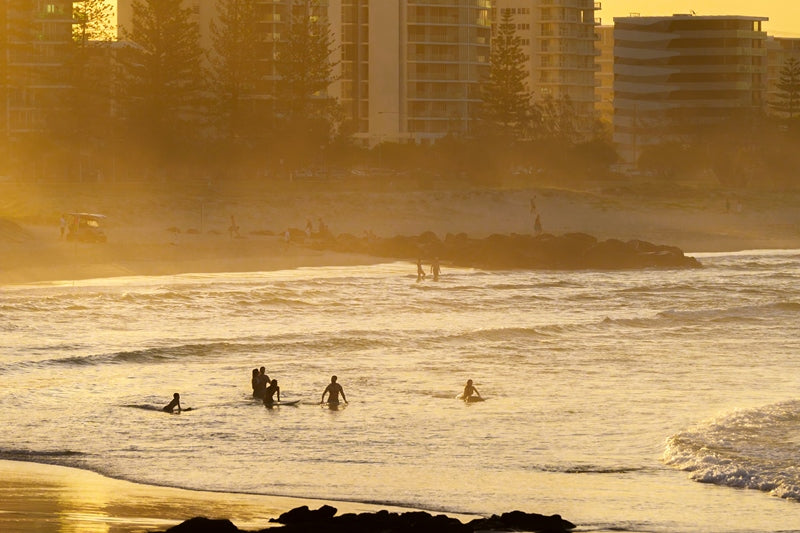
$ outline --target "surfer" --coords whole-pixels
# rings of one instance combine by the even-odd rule
[[[422,280],[426,278],[426,275],[422,266],[422,263],[421,258],[418,258],[417,265],[417,279],[418,281]]]
[[[478,390],[473,386],[473,380],[469,379],[466,384],[464,391],[460,398],[466,402],[475,401],[475,399],[482,399],[482,398]]]
[[[321,403],[325,403],[332,405],[339,405],[339,394],[341,394],[342,398],[346,404],[348,403],[345,394],[341,385],[337,383],[337,376],[335,375],[331,377],[331,381],[322,394]],[[328,395],[327,403],[325,399],[326,392]]]
[[[266,388],[263,400],[265,406],[271,406],[275,404],[276,400],[273,399],[273,397],[277,392],[277,402],[280,403],[280,389],[278,385],[278,381],[274,379],[270,382],[270,386]]]
[[[174,393],[173,398],[167,405],[162,408],[163,411],[169,413],[173,413],[175,408],[177,408],[179,414],[181,412],[180,399],[179,393]]]

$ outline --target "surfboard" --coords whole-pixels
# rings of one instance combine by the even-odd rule
[[[281,406],[294,406],[298,404],[299,404],[300,400],[289,400],[291,401],[286,401],[274,402],[270,405],[265,405],[266,407]]]
[[[464,399],[463,395],[459,395],[455,398],[463,401],[466,403],[474,403],[481,402],[485,401],[485,399],[481,397],[476,396],[472,396],[465,398]]]

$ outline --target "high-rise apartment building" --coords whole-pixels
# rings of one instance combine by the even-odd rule
[[[595,111],[598,118],[605,124],[611,124],[613,120],[614,78],[614,27],[610,25],[596,27],[597,39],[595,43],[595,47],[598,53],[596,60],[597,67],[595,78],[596,87],[595,102]]]
[[[331,26],[341,40],[341,103],[352,122],[356,138],[369,145],[386,141],[399,142],[428,142],[447,135],[471,135],[480,102],[480,84],[488,73],[490,46],[490,0],[330,0],[330,10],[341,14],[340,27]]]
[[[528,57],[528,86],[537,102],[550,97],[557,100],[568,100],[572,105],[577,116],[587,124],[594,118],[596,57],[600,53],[595,48],[596,33],[594,28],[600,21],[595,15],[602,5],[594,0],[493,0],[495,22],[499,21],[504,10],[508,10],[522,40],[524,50]]]
[[[635,165],[644,146],[682,138],[702,127],[730,117],[737,112],[762,109],[766,88],[766,33],[762,31],[762,22],[769,19],[763,17],[674,15],[670,17],[631,17],[615,18],[614,43],[614,140],[620,155],[626,163]]]
[[[34,133],[44,130],[49,113],[61,104],[65,91],[70,88],[70,75],[67,64],[72,50],[73,4],[73,0],[5,0],[0,6],[0,32],[2,43],[0,62],[0,103],[2,114],[0,118],[0,134],[15,140],[26,134]]]

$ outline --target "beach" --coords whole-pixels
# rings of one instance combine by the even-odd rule
[[[89,533],[111,532],[120,533],[164,530],[192,517],[199,516],[216,519],[227,518],[241,529],[258,530],[271,526],[268,520],[303,504],[315,509],[326,504],[336,507],[340,513],[374,512],[383,508],[401,512],[409,509],[348,502],[339,502],[271,496],[194,491],[140,484],[108,478],[90,471],[59,466],[18,461],[0,460],[0,530],[6,533],[55,531]]]
[[[0,288],[24,291],[27,284],[35,288],[101,278],[135,278],[131,288],[117,295],[114,288],[102,287],[101,292],[108,290],[107,305],[130,305],[132,310],[120,311],[117,316],[125,317],[107,326],[102,310],[92,309],[91,298],[74,305],[60,302],[83,297],[82,292],[66,293],[47,299],[45,305],[53,305],[58,309],[46,315],[56,328],[69,321],[75,312],[96,317],[99,335],[88,344],[76,331],[73,343],[62,344],[57,335],[52,339],[48,354],[64,350],[66,363],[54,358],[60,376],[71,375],[55,392],[58,401],[67,402],[88,371],[91,376],[95,358],[109,357],[107,374],[98,374],[97,383],[106,383],[110,389],[102,393],[112,398],[115,380],[127,386],[129,375],[117,376],[116,369],[119,363],[135,365],[133,372],[152,373],[147,380],[145,375],[113,408],[133,420],[138,417],[154,427],[165,423],[160,419],[149,419],[147,413],[130,412],[128,403],[139,402],[138,396],[159,399],[165,390],[171,392],[173,384],[167,381],[151,383],[170,375],[162,370],[161,355],[151,357],[149,350],[164,351],[164,359],[175,365],[175,369],[184,368],[183,357],[197,357],[198,365],[205,365],[204,351],[231,350],[221,361],[234,357],[249,361],[251,352],[273,357],[279,370],[288,375],[297,371],[291,362],[281,360],[287,349],[295,356],[307,349],[306,367],[317,369],[317,354],[338,349],[348,357],[363,350],[363,319],[372,313],[368,307],[346,324],[353,339],[344,344],[339,326],[331,326],[331,340],[304,339],[303,334],[314,331],[313,327],[293,326],[290,320],[319,308],[319,314],[307,317],[308,324],[317,325],[340,312],[333,297],[318,296],[319,289],[310,273],[300,283],[279,273],[285,271],[331,267],[323,275],[348,279],[346,271],[374,265],[385,270],[359,270],[360,274],[342,285],[346,290],[350,283],[357,286],[352,295],[354,302],[364,293],[381,300],[384,286],[401,278],[406,270],[396,264],[380,267],[393,259],[328,251],[294,242],[285,242],[284,233],[289,228],[303,230],[309,221],[316,231],[322,220],[334,234],[348,233],[358,236],[370,233],[386,237],[394,235],[416,235],[431,230],[443,239],[447,233],[465,233],[475,237],[485,237],[494,233],[533,233],[533,214],[540,214],[545,232],[556,234],[583,232],[604,239],[637,239],[681,247],[687,254],[762,249],[800,249],[800,213],[797,193],[725,191],[712,187],[680,187],[659,189],[660,194],[649,194],[646,188],[606,184],[580,188],[545,186],[493,189],[475,188],[463,190],[395,190],[391,188],[357,191],[326,188],[265,190],[192,191],[190,195],[161,190],[141,190],[132,186],[69,193],[64,187],[50,185],[43,188],[0,185]],[[301,495],[314,493],[300,484],[295,497],[267,496],[274,491],[268,482],[258,487],[259,495],[242,494],[228,487],[224,480],[213,479],[213,484],[221,486],[221,492],[209,492],[160,487],[150,483],[172,483],[158,479],[160,468],[144,466],[138,471],[145,480],[142,484],[108,478],[87,470],[25,462],[0,460],[0,531],[113,531],[118,532],[162,530],[194,516],[229,519],[241,529],[260,529],[268,526],[268,520],[302,504],[315,508],[327,503],[344,512],[360,512],[394,508],[390,506],[311,499]],[[598,466],[587,464],[596,459],[580,450],[567,466],[551,466],[562,460],[561,455],[542,459],[541,473],[531,474],[523,467],[516,470],[520,487],[529,486],[528,492],[537,496],[527,512],[560,513],[570,521],[578,511],[583,512],[599,531],[619,527],[606,516],[623,522],[628,518],[621,509],[628,496],[624,493],[641,485],[652,488],[667,487],[662,497],[674,492],[675,485],[687,493],[687,501],[698,493],[724,499],[724,505],[710,504],[707,508],[720,507],[719,515],[707,518],[709,522],[724,519],[725,510],[737,506],[741,496],[730,489],[696,484],[660,465],[654,467],[649,462],[661,453],[659,440],[695,421],[696,411],[688,407],[670,422],[651,429],[652,437],[643,444],[644,467],[626,465],[628,452],[620,452],[620,459],[613,456]],[[252,317],[238,317],[233,311],[241,297],[237,291],[231,291],[222,307],[224,321],[209,322],[207,339],[202,328],[187,339],[182,337],[189,324],[200,324],[220,311],[206,295],[212,292],[218,280],[225,286],[226,277],[195,280],[185,274],[241,273],[272,272],[275,276],[255,279],[243,294],[258,294],[263,285],[279,295],[288,286],[301,285],[288,297],[244,302],[244,314],[253,313]],[[553,290],[553,296],[538,303],[518,318],[518,329],[505,330],[508,314],[515,307],[503,308],[499,314],[503,319],[496,330],[505,343],[509,336],[520,335],[519,354],[511,354],[512,365],[503,365],[487,371],[487,379],[499,380],[500,373],[529,357],[528,321],[550,302],[555,302],[551,313],[557,313],[565,297],[560,288],[564,280],[549,272],[542,284],[519,301],[532,302],[532,297]],[[108,242],[101,244],[68,242],[59,236],[59,216],[66,212],[87,212],[105,214]],[[451,412],[452,393],[437,397],[440,380],[450,375],[450,367],[438,369],[427,386],[423,401],[432,403],[418,419],[430,418],[433,413],[449,421],[463,415],[460,411]],[[543,393],[531,405],[554,404],[552,428],[564,428],[559,412],[564,403],[577,402],[581,394],[560,397],[545,391],[563,392],[561,381],[554,379],[552,384],[545,383],[538,388]],[[779,390],[773,380],[768,385],[755,383],[747,406],[770,404],[790,395],[795,384],[788,378]],[[743,501],[754,503],[744,516],[743,523],[759,525],[758,514],[760,509],[786,508],[792,527],[796,503],[783,501],[763,503],[760,498],[769,497],[747,490]],[[479,365],[470,358],[474,338],[465,338],[465,347],[448,345],[454,339],[460,339],[461,331],[457,328],[443,336],[444,353],[454,356],[453,365]],[[570,333],[571,319],[565,319],[558,329],[567,331],[550,346],[536,335],[536,345],[542,345],[542,361],[549,361],[567,343],[582,339],[586,332]],[[619,322],[605,306],[600,305],[596,315],[587,319],[589,324],[602,324],[601,328],[619,326],[626,334],[628,308],[640,299],[632,297],[621,308]],[[418,482],[436,494],[438,480],[426,478],[432,471],[421,468],[416,473],[419,478],[397,486],[398,494],[405,490],[412,509]],[[617,508],[610,506],[597,512],[587,512],[603,505],[605,484],[593,494],[597,476],[620,478],[608,484],[623,503]],[[83,452],[81,438],[71,445],[65,444],[66,456],[52,462],[82,465],[81,461],[105,461],[103,453],[97,452],[73,458],[73,449]],[[238,379],[241,370],[222,366],[221,371],[230,372],[225,383],[215,383],[222,398],[240,394]],[[175,387],[192,398],[192,386],[221,369],[202,367]],[[702,402],[704,417],[711,417],[729,407],[729,399],[709,392],[710,399]],[[20,375],[20,390],[25,390],[28,377],[15,362],[18,350],[11,341],[7,347],[8,375]],[[260,332],[257,340],[247,337],[263,315],[260,305],[267,305],[277,332]],[[418,365],[435,365],[434,360],[422,359],[407,369],[394,367],[410,386],[416,387]],[[486,298],[493,303],[492,293],[482,280],[471,280],[472,273],[467,270],[456,273],[462,283],[487,293]],[[654,328],[649,322],[643,331],[653,330],[656,339],[661,343],[658,320],[671,320],[672,301],[667,299],[655,309],[666,309],[667,315],[656,315]],[[40,352],[36,333],[30,333],[32,343],[25,352],[33,359],[24,363],[35,376]],[[597,343],[576,344],[570,354],[593,354],[612,344],[601,338]],[[681,350],[671,348],[670,353],[679,353],[688,344],[697,343],[696,353],[704,355],[716,345],[704,346],[702,337],[676,340]],[[580,493],[595,497],[591,503],[575,502],[566,507],[559,502],[571,496],[569,482],[574,482]],[[634,358],[620,365],[616,390],[623,391],[628,387],[627,373],[638,364]],[[362,482],[346,480],[358,487],[373,476],[372,471],[362,471],[343,460],[333,463],[333,468],[354,468]],[[629,512],[644,530],[651,530],[647,518],[653,511],[646,507]],[[374,358],[368,347],[362,365],[366,374],[371,367],[399,364]],[[451,516],[475,517],[466,511],[483,510],[478,502],[470,509],[451,503],[447,508]],[[138,276],[164,276],[158,280],[164,287],[137,289]],[[659,294],[664,291],[656,274],[643,273],[641,284],[654,287],[651,294]],[[507,436],[509,444],[508,458],[524,451],[531,441],[516,442],[513,434]],[[191,301],[198,308],[192,315],[184,301],[183,289],[192,293],[195,282],[202,287]],[[400,478],[392,468],[392,459],[386,459],[386,464],[376,468],[397,484]],[[493,410],[495,405],[519,411],[520,420],[526,420],[530,405],[500,405],[487,402]],[[32,292],[18,308],[35,313],[38,297]],[[393,458],[397,450],[392,439],[376,429],[378,437],[386,437],[386,458]],[[393,320],[375,324],[377,343],[386,343],[384,331]],[[619,276],[618,283],[625,286],[612,294],[632,294],[638,286],[627,287],[628,276]],[[30,460],[48,462],[49,451],[40,457],[37,443],[26,445],[34,455]],[[527,284],[509,275],[513,282],[497,281],[500,291]],[[464,330],[480,330],[484,323],[467,315]],[[644,415],[629,423],[631,428],[649,427],[651,417]],[[495,481],[498,493],[505,486],[506,474],[498,472],[496,480],[489,474],[486,481]],[[177,321],[175,331],[165,327],[176,313],[187,312],[184,322]],[[647,344],[629,348],[630,353],[659,354]],[[738,390],[737,363],[731,363],[730,388]],[[324,427],[328,419],[316,420],[317,408],[299,412]],[[175,310],[160,315],[160,297],[171,305],[174,298]],[[286,432],[294,431],[292,419],[273,417],[269,423],[287,423]],[[521,387],[502,392],[508,398],[521,397],[526,389]],[[495,346],[491,330],[487,335],[487,350],[502,351],[501,343]],[[619,393],[620,413],[627,413],[629,398]],[[425,440],[398,449],[427,450]],[[353,500],[371,501],[365,491],[354,490]],[[675,502],[664,505],[663,516],[674,517]],[[300,341],[286,341],[284,337],[294,327]],[[316,388],[315,375],[306,377],[305,389]],[[454,466],[447,473],[455,480],[461,479],[460,469]],[[231,215],[239,227],[239,235],[230,235]],[[706,305],[713,308],[721,296],[713,292]],[[397,258],[409,262],[407,275],[413,277],[415,266],[410,258]],[[675,380],[676,394],[685,393],[683,380]],[[432,497],[419,507],[427,509],[439,505]],[[691,350],[676,366],[692,364]],[[161,446],[158,435],[146,435],[147,442]],[[207,451],[206,464],[215,465],[215,452]],[[606,405],[608,397],[600,395],[591,405]],[[153,324],[148,323],[150,312],[138,313],[155,305]],[[12,406],[19,400],[10,392],[5,400]],[[224,407],[237,412],[251,406],[237,405]],[[247,475],[240,473],[233,487],[247,480]],[[698,508],[692,512],[705,518],[708,509]],[[382,353],[400,351],[400,346],[377,350]],[[431,296],[424,310],[441,300]],[[574,307],[584,312],[586,305],[578,299]],[[574,442],[575,435],[565,434],[562,442]],[[651,320],[651,309],[640,311],[646,320]],[[560,446],[552,441],[544,450],[557,450]],[[121,445],[119,452],[124,459],[130,450]],[[585,280],[579,286],[596,286],[594,280]],[[358,450],[360,436],[356,434],[352,446]],[[520,489],[519,500],[526,502],[526,491]],[[663,403],[665,399],[654,397],[651,405]],[[298,478],[313,484],[313,479],[297,474]],[[60,441],[54,438],[57,452],[62,453]],[[385,277],[387,281],[371,283],[370,279]],[[364,427],[364,421],[354,421],[354,428]],[[652,391],[661,386],[660,378],[653,383]],[[698,291],[687,289],[684,300]],[[585,368],[596,368],[598,363],[589,361]],[[735,347],[730,350],[721,350],[725,356],[739,349]],[[514,375],[508,374],[504,382],[513,383]],[[361,411],[353,408],[351,416],[356,419]],[[557,357],[552,364],[554,369],[561,369]],[[672,284],[672,277],[684,274],[670,273],[667,283]],[[413,466],[418,459],[412,455],[407,459]],[[153,339],[145,335],[149,327],[153,329]],[[570,386],[579,388],[582,382],[576,379]],[[331,289],[336,294],[338,282],[331,282]],[[219,421],[211,419],[208,427],[215,427]],[[554,477],[553,486],[542,486],[542,482],[549,482]],[[178,458],[183,461],[191,453],[187,451]],[[617,412],[608,415],[608,420],[616,420]],[[570,359],[563,359],[564,368],[569,368]],[[461,309],[461,304],[456,301],[451,309]],[[65,437],[75,432],[64,427]],[[29,318],[25,324],[34,324],[37,318]],[[360,387],[378,386],[366,381]],[[548,375],[537,370],[530,376]],[[288,464],[287,468],[304,469],[294,464]],[[716,378],[716,374],[709,374],[709,384]],[[496,380],[495,394],[502,394]],[[496,412],[486,421],[499,419]],[[466,509],[464,514],[451,514],[460,509]],[[415,307],[404,311],[413,316]],[[81,400],[91,403],[88,393]],[[207,480],[199,484],[204,487],[212,484]],[[261,328],[273,327],[268,320]],[[716,390],[716,384],[708,386],[708,391]],[[581,405],[573,413],[590,407]],[[307,468],[318,468],[312,460]],[[108,427],[111,436],[118,428]],[[406,295],[404,284],[398,294]],[[693,286],[677,282],[676,287]],[[218,420],[230,420],[223,413]],[[763,294],[781,293],[770,289]],[[444,451],[442,457],[451,457],[451,453]],[[202,419],[209,411],[199,411]],[[663,412],[656,420],[666,420]],[[664,370],[668,379],[674,373]],[[495,501],[506,501],[501,494]],[[546,418],[547,410],[537,416]],[[745,296],[748,282],[743,282]],[[664,398],[675,397],[665,392]],[[512,511],[505,508],[491,511]],[[238,329],[231,327],[241,321]],[[445,280],[449,274],[445,265]],[[595,450],[587,444],[585,450]],[[171,464],[165,455],[165,465]],[[160,347],[162,337],[166,346]]]
[[[0,284],[8,284],[137,275],[165,275],[196,272],[240,272],[290,269],[307,266],[372,264],[381,260],[361,255],[335,253],[285,241],[284,234],[290,227],[302,232],[308,223],[316,232],[321,220],[334,235],[348,233],[358,237],[370,234],[386,237],[433,232],[440,238],[461,232],[480,239],[495,233],[533,234],[534,215],[539,215],[546,234],[587,233],[601,239],[640,240],[680,247],[685,253],[761,249],[800,249],[800,195],[795,192],[732,192],[709,186],[673,187],[664,184],[654,191],[646,187],[604,183],[576,188],[547,186],[500,189],[471,188],[460,190],[336,190],[319,186],[273,190],[193,190],[183,193],[128,185],[76,191],[59,186],[36,187],[2,186],[0,192]],[[59,217],[64,212],[84,212],[104,214],[108,242],[100,245],[64,241],[59,234]],[[231,216],[238,227],[238,236],[230,234]]]

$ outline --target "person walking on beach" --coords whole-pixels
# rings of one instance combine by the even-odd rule
[[[534,226],[534,231],[535,235],[538,235],[542,233],[542,227],[541,223],[540,216],[541,215],[537,214],[535,219]]]
[[[63,240],[65,236],[65,233],[67,225],[65,217],[66,216],[62,214],[60,218],[60,240]]]
[[[179,414],[181,411],[180,400],[180,396],[177,392],[173,394],[173,399],[167,405],[162,408],[163,411],[169,413],[173,413],[176,408]]]
[[[421,258],[418,258],[417,265],[417,282],[426,278],[426,275],[422,266],[422,263]]]
[[[438,282],[439,278],[440,272],[440,267],[438,257],[436,257],[431,264],[431,273],[433,276],[433,280]]]
[[[330,382],[322,394],[321,403],[326,403],[329,405],[339,405],[339,394],[341,394],[342,398],[346,404],[348,403],[345,394],[341,385],[337,383],[337,376],[333,375]],[[325,398],[326,392],[328,395],[327,403]]]
[[[234,214],[230,216],[230,220],[229,233],[231,238],[238,238],[240,237],[239,228],[235,220]]]
[[[459,397],[466,402],[476,401],[483,400],[478,390],[474,387],[472,379],[469,379],[466,383],[463,394]]]
[[[270,407],[275,404],[276,400],[279,404],[280,400],[280,389],[278,385],[278,380],[273,379],[270,384],[265,390],[263,401],[265,406]],[[273,399],[273,397],[277,392],[277,400]]]

